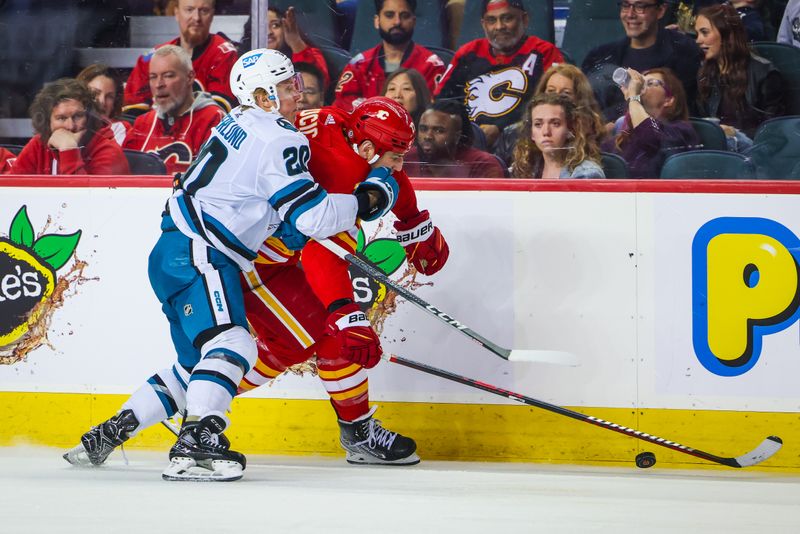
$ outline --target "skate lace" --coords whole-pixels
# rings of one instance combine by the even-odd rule
[[[201,441],[204,445],[216,448],[221,448],[220,440],[219,435],[213,432],[206,428],[201,431]]]
[[[373,419],[368,419],[366,427],[367,438],[355,444],[360,445],[366,444],[369,449],[374,449],[378,446],[390,449],[398,434],[382,427],[379,420]]]

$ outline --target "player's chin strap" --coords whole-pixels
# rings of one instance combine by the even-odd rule
[[[380,159],[381,155],[377,153],[377,150],[375,154],[371,159],[367,160],[367,163],[371,165],[375,163]],[[361,156],[358,149],[358,145],[354,143],[351,145],[355,153]]]

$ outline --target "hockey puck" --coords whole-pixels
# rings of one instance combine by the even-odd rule
[[[656,458],[654,453],[650,452],[642,452],[637,455],[635,459],[636,465],[638,467],[644,469],[652,467],[656,462]]]

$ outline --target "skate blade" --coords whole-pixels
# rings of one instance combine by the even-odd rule
[[[74,466],[81,467],[97,467],[90,461],[87,452],[81,443],[79,445],[69,450],[61,456],[67,461],[67,462]]]
[[[415,465],[420,463],[420,459],[418,455],[414,453],[407,457],[391,461],[385,460],[366,454],[347,451],[346,460],[349,463],[353,465],[374,465],[397,466],[406,466]]]
[[[194,459],[186,457],[175,457],[162,474],[163,480],[172,481],[211,482],[229,482],[241,479],[243,475],[242,465],[236,462],[220,460],[213,460],[209,468],[205,462],[201,465],[197,463]]]

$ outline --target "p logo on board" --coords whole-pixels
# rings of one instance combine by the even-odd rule
[[[772,220],[761,218],[724,217],[709,221],[698,230],[692,245],[692,292],[693,346],[698,359],[707,370],[720,376],[739,376],[754,366],[761,354],[763,337],[784,330],[798,320],[800,305],[800,239],[786,227]]]

